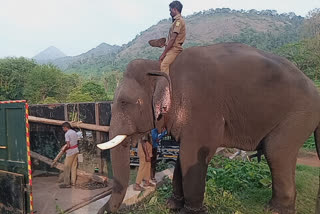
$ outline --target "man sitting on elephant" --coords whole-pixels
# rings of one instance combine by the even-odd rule
[[[183,6],[180,1],[173,1],[169,6],[170,10],[170,14],[172,18],[172,22],[173,22],[169,31],[167,41],[165,44],[166,39],[164,38],[156,40],[151,40],[150,39],[149,44],[154,47],[164,47],[165,45],[165,49],[159,59],[160,63],[160,70],[169,74],[169,68],[170,66],[176,58],[182,51],[183,50],[182,45],[184,43],[186,36],[186,31],[185,22],[181,15],[181,13]]]

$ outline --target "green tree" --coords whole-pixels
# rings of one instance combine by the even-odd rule
[[[82,93],[81,88],[79,87],[75,88],[70,92],[70,93],[67,98],[67,102],[71,103],[84,102],[93,102],[94,100],[90,95],[89,93]]]
[[[55,98],[51,97],[47,97],[42,103],[43,104],[49,104],[58,103],[58,102]]]
[[[25,96],[30,103],[40,103],[44,101],[48,97],[56,97],[62,91],[65,86],[63,83],[64,73],[56,67],[52,65],[37,65],[27,76],[26,86],[25,89]],[[66,97],[68,93],[66,91],[65,95]]]
[[[110,100],[112,100],[116,89],[123,78],[123,72],[115,71],[111,71],[113,72],[108,72],[104,73],[103,81],[104,83],[104,87],[107,92],[109,101]]]
[[[87,94],[91,96],[94,101],[102,101],[106,100],[106,93],[104,87],[101,85],[92,81],[87,81],[89,82],[84,83],[81,88],[81,93],[83,94]]]
[[[292,62],[310,78],[314,80],[317,80],[319,75],[318,74],[317,70],[320,62],[316,55],[314,54],[313,47],[310,47],[310,40],[302,40],[302,41],[295,43],[285,45],[281,47],[275,51],[277,54],[285,57]]]
[[[320,8],[316,8],[312,10],[311,10],[308,14],[304,22],[304,33],[303,31],[304,36],[312,38],[318,36],[319,36],[320,32]]]
[[[24,99],[23,92],[24,89],[26,85],[26,78],[36,65],[34,61],[26,59],[26,58],[21,57],[19,58],[10,58],[0,59],[0,95],[2,100],[11,99],[9,100],[20,99]]]

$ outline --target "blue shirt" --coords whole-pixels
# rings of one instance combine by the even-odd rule
[[[157,148],[159,146],[159,142],[166,134],[167,136],[167,132],[166,130],[160,134],[159,134],[157,129],[155,128],[156,129],[152,129],[151,132],[152,142],[153,148]]]

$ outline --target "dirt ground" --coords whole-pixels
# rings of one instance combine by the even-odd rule
[[[320,161],[316,152],[306,151],[302,149],[299,152],[297,162],[297,164],[305,165],[315,167],[320,167]],[[237,151],[236,149],[225,149],[218,153],[222,155],[225,157],[230,157],[233,153]],[[247,152],[248,155],[254,154],[256,152]],[[237,159],[241,159],[241,157],[237,157]]]
[[[86,201],[91,198],[95,196],[100,194],[108,189],[108,187],[98,189],[90,190],[83,188],[88,181],[88,180],[79,177],[77,181],[78,186],[67,189],[60,189],[57,182],[58,180],[58,176],[41,176],[33,178],[33,189],[34,211],[35,214],[55,214],[68,209],[76,205]]]
[[[297,164],[305,165],[315,167],[320,167],[320,161],[318,157],[317,153],[313,152],[309,152],[305,151],[301,150],[303,151],[300,151],[298,157]]]

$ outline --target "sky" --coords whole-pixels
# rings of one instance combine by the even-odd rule
[[[67,55],[72,56],[83,53],[91,49],[104,42],[113,45],[120,45],[125,44],[134,39],[136,35],[155,24],[159,21],[170,17],[168,4],[173,0],[27,0],[0,0],[0,58],[8,56],[22,56],[30,58],[50,46],[55,46]],[[267,9],[271,9],[276,10],[280,13],[295,12],[297,15],[306,16],[309,11],[315,8],[320,8],[320,0],[211,0],[181,0],[183,7],[182,14],[186,16],[197,12],[214,8],[229,8],[238,10],[243,9],[247,10],[252,9],[260,10]]]

